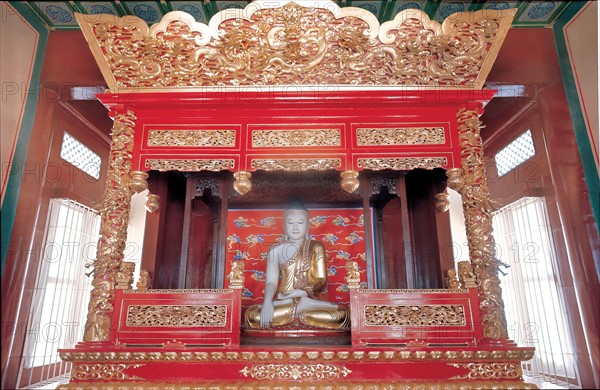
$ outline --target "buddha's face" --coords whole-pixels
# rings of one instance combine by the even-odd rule
[[[289,240],[297,241],[306,238],[308,230],[308,218],[306,213],[291,213],[286,216],[284,222],[284,230]]]

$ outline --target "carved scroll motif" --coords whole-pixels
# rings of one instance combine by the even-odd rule
[[[162,147],[166,146],[181,147],[235,147],[236,134],[234,130],[150,130],[148,136],[148,146],[152,146]]]
[[[517,363],[464,363],[460,364],[452,364],[452,366],[459,368],[467,368],[470,372],[466,375],[457,376],[450,379],[484,379],[488,380],[497,379],[514,379],[521,378],[522,372],[521,364]]]
[[[88,381],[103,380],[101,381],[112,380],[144,380],[140,377],[126,374],[125,371],[130,368],[136,368],[142,366],[142,364],[123,364],[99,363],[95,364],[75,364],[71,373],[71,378],[77,380]]]
[[[341,133],[339,129],[303,129],[301,130],[252,130],[252,147],[259,147],[270,148],[279,147],[303,147],[326,146],[341,146]]]
[[[365,319],[365,325],[370,326],[451,326],[466,325],[466,320],[463,305],[364,305]]]
[[[492,207],[487,183],[480,129],[479,112],[475,109],[462,108],[457,114],[459,141],[461,153],[463,180],[455,180],[460,184],[458,190],[462,196],[470,259],[477,279],[482,317],[484,336],[488,338],[499,339],[507,339],[508,335],[499,277],[498,278],[499,266],[503,264],[496,258],[494,240],[492,234]]]
[[[273,170],[296,171],[304,171],[313,169],[316,170],[322,170],[335,169],[341,166],[341,160],[338,158],[324,159],[253,159],[250,166],[254,169],[260,169],[269,171]]]
[[[232,159],[182,159],[178,160],[174,159],[148,159],[146,162],[146,167],[153,170],[164,171],[174,170],[186,172],[207,171],[217,171],[233,169],[235,166],[235,161]]]
[[[249,367],[245,367],[240,371],[244,376],[259,380],[309,380],[314,381],[335,379],[348,376],[352,371],[344,367],[331,364],[266,364],[262,364]]]
[[[443,157],[395,157],[391,158],[381,157],[379,158],[358,158],[358,166],[363,169],[380,170],[386,169],[399,170],[410,170],[418,168],[431,169],[447,166],[447,158]]]
[[[124,113],[116,113],[111,134],[112,138],[105,190],[97,205],[101,215],[100,235],[96,259],[93,264],[93,276],[91,297],[88,307],[88,313],[84,336],[85,341],[108,341],[113,309],[114,291],[117,276],[124,255],[132,192],[129,186],[129,179],[131,171],[135,116],[131,110]]]
[[[436,144],[443,144],[446,142],[444,128],[439,127],[433,128],[358,128],[356,136],[357,141],[357,145],[361,146],[380,145],[413,145]]]
[[[131,305],[128,309],[127,318],[126,322],[127,326],[140,327],[154,326],[165,327],[222,327],[226,325],[227,319],[227,305]]]
[[[161,21],[149,28],[143,20],[130,16],[118,19],[111,15],[76,15],[109,87],[113,89],[134,88],[169,88],[197,86],[328,85],[376,85],[466,88],[481,89],[517,10],[464,12],[451,15],[441,24],[432,20],[422,11],[411,9],[400,12],[393,20],[380,25],[375,15],[360,8],[350,7],[340,8],[333,2],[321,5],[303,1],[297,3],[291,2],[279,7],[252,2],[245,10],[226,10],[214,16],[208,25],[197,23],[191,15],[177,11],[165,15]]]

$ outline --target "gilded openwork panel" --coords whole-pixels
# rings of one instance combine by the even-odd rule
[[[258,380],[305,380],[316,381],[337,379],[341,377],[345,377],[352,372],[352,371],[343,366],[339,366],[332,364],[323,364],[262,364],[246,367],[239,371],[245,377],[249,377]]]
[[[233,169],[235,166],[235,159],[147,159],[145,164],[147,168],[160,171],[176,170],[185,172],[202,171],[217,171]]]
[[[379,146],[396,145],[425,145],[446,144],[446,139],[445,132],[443,127],[360,127],[356,129],[356,140],[358,146],[370,146],[375,145]]]
[[[130,305],[128,309],[126,325],[135,327],[162,326],[175,327],[222,327],[226,325],[227,321],[227,305]]]
[[[423,12],[411,9],[400,12],[393,20],[380,25],[375,15],[361,8],[349,7],[340,8],[334,3],[323,5],[311,2],[284,2],[282,6],[273,7],[267,3],[250,3],[245,10],[228,10],[215,15],[207,25],[196,22],[191,15],[181,12],[171,12],[150,28],[140,19],[130,16],[120,19],[110,15],[77,15],[77,19],[88,41],[110,89],[137,88],[171,88],[213,86],[308,85],[377,85],[422,87],[481,88],[514,17],[515,10],[466,12],[451,15],[441,24],[432,20]]]
[[[341,160],[338,158],[317,158],[309,159],[311,158],[301,159],[255,159],[257,158],[251,160],[251,169],[260,169],[269,171],[276,170],[293,171],[320,170],[335,169],[341,167]]]
[[[377,171],[385,169],[398,170],[410,170],[418,168],[431,169],[445,167],[448,163],[448,159],[445,157],[360,157],[357,161],[358,168],[369,169]]]
[[[150,147],[211,147],[215,148],[220,147],[235,147],[236,135],[235,130],[218,130],[149,130],[147,145]]]
[[[298,130],[252,130],[252,147],[260,148],[295,147],[337,147],[341,146],[341,131],[338,129],[302,129]]]
[[[465,314],[463,305],[364,305],[365,325],[370,326],[464,326],[466,322]]]

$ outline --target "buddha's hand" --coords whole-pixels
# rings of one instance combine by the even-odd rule
[[[278,295],[278,299],[293,298],[299,298],[308,297],[308,293],[304,290],[296,289],[291,291],[284,293],[286,294],[280,293]]]
[[[272,302],[268,302],[264,301],[262,305],[260,316],[260,327],[264,329],[270,327],[273,320],[274,310],[274,306]]]

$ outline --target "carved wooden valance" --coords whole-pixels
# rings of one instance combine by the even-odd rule
[[[113,92],[131,89],[142,90],[187,89],[191,87],[305,85],[370,86],[389,86],[413,89],[419,88],[481,89],[511,24],[516,10],[485,10],[452,14],[441,24],[432,20],[422,11],[410,9],[401,12],[391,21],[380,24],[373,14],[361,8],[341,7],[331,1],[285,1],[273,2],[257,0],[251,3],[244,9],[227,9],[216,14],[207,25],[196,21],[187,13],[176,11],[166,14],[160,22],[150,27],[141,19],[131,16],[120,18],[110,15],[75,15],[107,83],[109,89]]]

